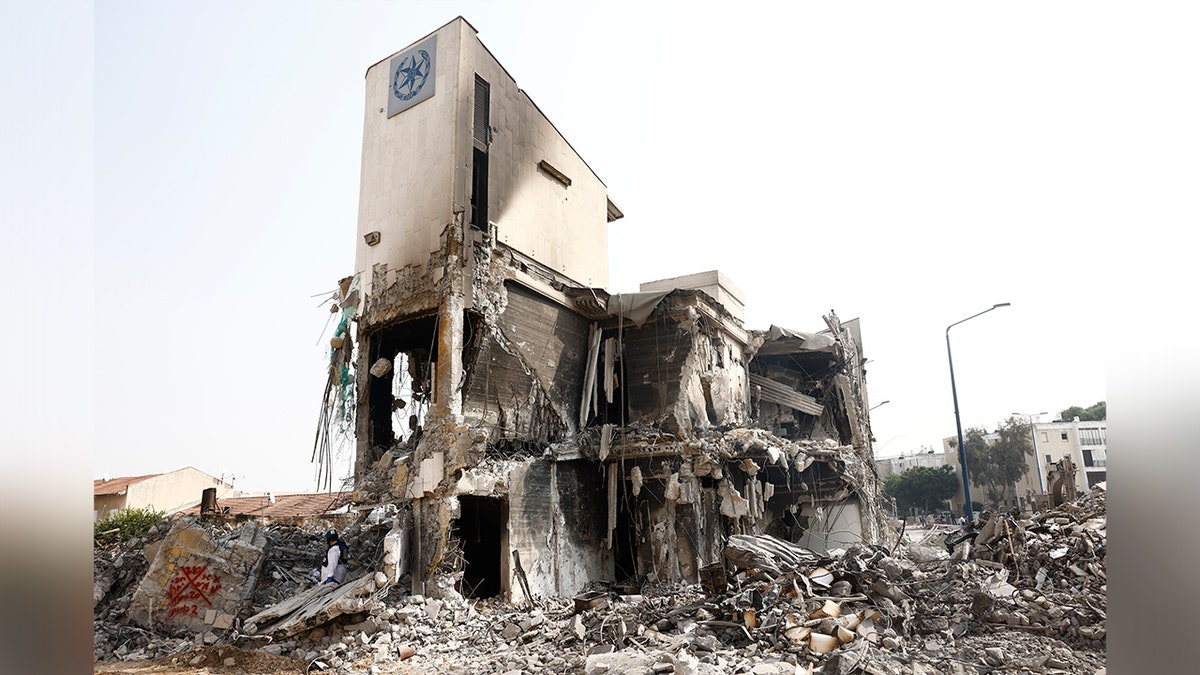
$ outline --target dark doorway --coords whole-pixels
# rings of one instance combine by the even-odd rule
[[[503,589],[502,580],[502,534],[506,525],[504,503],[498,498],[459,496],[460,516],[455,525],[455,534],[463,545],[464,569],[460,592],[467,598],[487,598],[500,595]]]

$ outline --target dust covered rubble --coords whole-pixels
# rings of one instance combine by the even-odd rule
[[[538,598],[535,604],[465,599],[449,587],[434,587],[427,596],[409,595],[393,586],[363,611],[334,617],[320,625],[289,636],[249,635],[234,628],[219,634],[159,634],[123,623],[122,609],[146,564],[135,555],[137,547],[163,534],[153,531],[144,542],[97,548],[96,659],[166,657],[183,666],[206,646],[223,644],[301,661],[308,670],[350,674],[408,672],[481,673],[667,673],[978,674],[994,672],[1095,675],[1104,671],[1106,627],[1105,492],[1099,487],[1081,499],[1024,520],[1001,519],[1010,526],[1002,536],[952,555],[901,545],[894,553],[882,546],[856,546],[819,555],[770,536],[731,536],[725,548],[725,578],[702,585],[677,583],[643,587],[639,595],[621,595],[605,584],[592,585],[585,604],[561,598]],[[271,525],[266,532],[272,544],[254,606],[255,612],[302,589],[319,533]],[[359,526],[345,533],[365,554],[366,567],[378,564],[381,528]]]
[[[309,575],[324,548],[324,533],[329,525],[319,520],[306,527],[281,524],[259,526],[252,522],[200,520],[190,516],[180,516],[151,528],[145,535],[125,541],[96,540],[93,553],[94,577],[94,657],[96,661],[150,659],[170,656],[205,646],[228,642],[236,636],[243,616],[226,628],[209,627],[199,631],[161,621],[139,626],[132,615],[137,588],[145,579],[153,557],[172,532],[187,528],[201,528],[217,548],[227,548],[243,536],[247,528],[261,531],[268,541],[251,602],[244,614],[254,613],[279,603],[312,585]],[[362,575],[364,570],[377,568],[383,557],[382,540],[392,523],[364,517],[342,534],[356,552],[351,574]],[[263,644],[259,641],[244,640],[248,644]],[[270,652],[283,653],[272,646]]]

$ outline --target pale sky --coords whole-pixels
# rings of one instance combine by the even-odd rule
[[[97,2],[94,11],[94,63],[79,64],[81,93],[66,80],[59,95],[64,109],[94,93],[94,418],[93,477],[165,472],[190,465],[251,490],[309,490],[315,486],[311,449],[325,375],[328,312],[318,303],[353,268],[366,68],[460,15],[605,182],[626,217],[610,225],[610,292],[634,291],[639,282],[719,268],[746,294],[747,327],[818,331],[831,307],[842,319],[861,318],[872,405],[890,400],[871,414],[878,455],[912,452],[955,433],[945,338],[946,326],[1000,302],[1013,303],[952,329],[962,426],[994,426],[1012,411],[1049,413],[1106,399],[1106,363],[1116,327],[1107,312],[1108,268],[1122,264],[1111,238],[1140,228],[1155,120],[1180,123],[1196,104],[1157,63],[1173,63],[1191,35],[1162,17],[1091,3],[786,3],[340,2]]]

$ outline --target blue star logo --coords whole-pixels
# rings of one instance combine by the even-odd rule
[[[431,58],[426,50],[419,50],[416,54],[411,55],[407,60],[401,62],[394,75],[392,85],[392,94],[402,101],[410,100],[419,93],[425,84],[430,73]]]

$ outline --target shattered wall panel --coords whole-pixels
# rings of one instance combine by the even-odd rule
[[[602,468],[598,463],[584,460],[552,463],[555,471],[554,479],[556,544],[558,579],[556,586],[558,596],[568,596],[580,593],[592,580],[612,578],[612,561],[603,548],[606,503]]]
[[[556,556],[554,499],[551,490],[551,466],[549,462],[532,460],[515,466],[509,477],[509,549],[517,550],[529,582],[530,589],[535,595],[556,596],[557,564]],[[508,587],[512,589],[511,600],[520,601],[519,583],[514,575],[508,582]],[[511,550],[502,553],[511,556]]]
[[[633,504],[640,512],[643,523],[638,557],[640,572],[648,581],[655,582],[678,580],[698,582],[698,568],[704,565],[699,554],[698,545],[705,543],[713,544],[710,548],[718,548],[723,532],[710,530],[707,534],[698,532],[694,509],[691,504],[682,504],[671,499],[662,485],[655,484],[643,486],[638,500]]]
[[[641,329],[625,329],[623,337],[623,358],[625,366],[629,416],[630,422],[664,422],[667,432],[679,433],[680,421],[673,414],[674,405],[679,396],[681,371],[692,345],[691,335],[674,321],[660,315],[646,322]]]
[[[748,420],[747,398],[748,384],[743,348],[705,319],[691,321],[688,327],[693,336],[693,345],[681,375],[683,386],[687,392],[688,412],[694,425],[703,428],[711,426],[742,424]]]
[[[704,313],[718,313],[706,304],[708,297],[697,291],[674,291],[656,309],[649,320],[640,328],[626,328],[622,339],[630,417],[632,421],[660,424],[666,432],[689,438],[692,430],[724,425],[744,424],[749,417],[745,346],[723,329],[719,320]]]
[[[826,551],[839,548],[844,550],[855,544],[862,543],[861,526],[862,516],[857,499],[849,499],[839,503],[816,506],[804,504],[801,509],[801,515],[807,519],[808,527],[796,543],[813,551]]]
[[[507,303],[494,326],[477,326],[476,350],[468,365],[467,381],[464,390],[464,415],[468,423],[487,427],[490,437],[542,442],[558,441],[577,427],[579,392],[583,378],[590,321],[515,284],[506,284]]]
[[[410,265],[394,269],[390,268],[387,263],[376,263],[371,270],[371,283],[365,306],[358,320],[361,332],[403,317],[423,314],[436,310],[440,303],[437,291],[437,283],[441,278],[445,262],[445,252],[431,253],[426,265]]]

